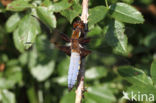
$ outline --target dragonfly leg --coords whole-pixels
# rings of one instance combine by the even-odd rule
[[[83,48],[79,49],[81,50],[81,54],[80,54],[82,58],[86,57],[87,55],[91,53],[91,51]]]
[[[67,42],[70,42],[70,38],[66,35],[62,33],[61,33],[60,37],[62,37],[60,38]]]

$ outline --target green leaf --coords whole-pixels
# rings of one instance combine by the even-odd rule
[[[32,7],[32,5],[27,2],[29,1],[25,0],[16,0],[12,2],[7,5],[7,10],[14,11],[22,11],[28,8]]]
[[[156,84],[156,61],[155,59],[152,63],[151,68],[151,74],[153,82]]]
[[[89,9],[89,16],[88,20],[89,22],[89,26],[93,25],[97,23],[103,19],[104,19],[107,14],[108,10],[105,6],[96,6],[96,7]]]
[[[0,89],[13,88],[16,83],[20,83],[22,80],[22,75],[21,68],[19,67],[9,67],[11,68],[6,68],[8,69],[4,72],[3,76],[5,77],[1,77],[0,80]]]
[[[1,3],[0,1],[0,13],[5,13],[6,9],[5,8]]]
[[[54,46],[55,45],[52,45],[48,39],[47,39],[45,34],[44,34],[37,36],[37,37],[33,47],[32,51],[29,52],[28,57],[29,57],[28,60],[28,65],[30,69],[36,67],[38,65],[43,65],[43,66],[48,64],[50,62],[54,60],[55,60],[55,56],[57,56],[54,49],[53,50]]]
[[[5,36],[6,32],[3,26],[0,25],[0,43],[1,45],[4,41]]]
[[[97,67],[92,67],[92,68],[87,70],[85,74],[85,77],[88,79],[98,79],[102,77],[105,77],[107,74],[107,69],[105,67],[99,66]]]
[[[28,57],[29,57],[28,60],[28,67],[31,69],[29,69],[34,78],[35,78],[39,81],[43,81],[47,79],[53,73],[55,65],[55,60],[54,62],[55,58],[54,59],[55,55],[55,50],[52,48],[54,48],[54,44],[53,46],[48,39],[47,39],[45,34],[44,34],[37,36],[37,37],[33,47],[32,51],[29,52]]]
[[[116,101],[116,100],[112,92],[112,91],[107,88],[103,86],[98,86],[94,87],[90,87],[86,90],[88,91],[85,96],[85,97],[87,100],[87,102],[85,103],[111,103]]]
[[[5,103],[16,103],[16,99],[14,94],[11,92],[5,89],[6,90],[0,90],[0,94],[2,98],[2,102]]]
[[[61,85],[66,86],[67,86],[68,81],[67,83],[68,73],[70,59],[71,58],[67,57],[64,59],[60,60],[60,63],[58,65],[56,70],[59,76],[59,77],[54,78],[53,80]]]
[[[98,25],[94,26],[87,34],[87,36],[97,36],[101,34],[102,32],[102,28]]]
[[[52,73],[54,69],[55,63],[56,62],[52,61],[48,63],[49,64],[43,65],[39,64],[36,66],[32,68],[31,69],[31,73],[37,80],[41,82],[42,81],[46,80]]]
[[[156,42],[156,34],[155,36],[156,32],[155,30],[148,32],[148,34],[145,38],[144,36],[144,41],[143,42],[146,47],[151,48],[155,48]]]
[[[0,60],[0,61],[7,62],[8,62],[9,58],[8,57],[6,54],[2,54]]]
[[[48,7],[48,6],[52,5],[52,1],[50,0],[44,0],[41,5],[44,6]]]
[[[70,23],[72,23],[73,19],[78,16],[79,16],[79,15],[81,12],[81,5],[79,4],[74,4],[72,7],[61,12],[61,15],[65,16]],[[71,10],[71,8],[72,8],[72,9]]]
[[[70,103],[74,103],[75,101],[75,92],[72,91],[70,92],[63,96],[63,97],[60,102],[61,103],[69,103],[70,100]]]
[[[138,94],[142,95],[140,94],[146,94],[148,96],[147,100],[146,98],[141,98],[145,101],[149,101],[149,97],[152,97],[151,96],[151,95],[155,96],[156,94],[156,88],[152,87],[154,86],[148,85],[150,86],[145,86],[141,87],[136,85],[135,85],[128,87],[128,90],[126,92],[130,95],[128,95],[131,99],[133,95],[132,96],[132,91],[135,96],[136,93],[136,100],[137,99],[139,102],[140,96],[139,99],[138,98],[139,95],[137,95]],[[153,100],[156,100],[156,98],[153,98]],[[150,101],[149,103],[151,103]]]
[[[140,3],[143,3],[145,5],[149,5],[154,1],[152,0],[140,0]]]
[[[71,2],[70,4],[68,0],[64,0],[62,1],[61,1],[57,3],[55,3],[50,6],[49,5],[49,9],[53,11],[54,12],[59,12],[70,7],[72,5]]]
[[[6,69],[8,69],[5,74],[9,80],[10,80],[14,81],[18,83],[22,81],[22,73],[21,68],[16,66],[17,67],[11,67]]]
[[[7,61],[7,67],[12,67],[18,65],[18,63],[19,63],[17,59],[9,59],[11,60]]]
[[[55,28],[56,26],[56,19],[52,11],[51,11],[46,7],[41,7],[41,6],[36,9],[37,10],[37,14],[40,20],[46,25],[50,28]]]
[[[66,86],[67,88],[68,83],[67,85],[68,81],[67,78],[69,77],[66,75],[62,76],[60,76],[53,79],[53,81],[63,86]],[[67,71],[67,73],[68,73],[68,72]]]
[[[147,76],[142,70],[129,66],[122,66],[120,67],[119,67],[118,71],[121,76],[130,83],[133,84],[130,88],[129,86],[128,89],[127,93],[128,93],[130,98],[132,98],[131,92],[132,94],[132,91],[134,95],[135,94],[137,95],[136,98],[138,100],[137,96],[139,96],[136,94],[143,94],[150,95],[148,94],[156,95],[156,89],[153,85],[153,83],[150,77]]]
[[[96,39],[91,39],[91,42],[89,43],[89,47],[96,48],[98,48],[101,44],[102,46],[102,44],[104,40],[104,36],[102,32],[102,28],[98,25],[94,26],[93,27],[88,33],[87,36],[91,37],[92,38],[96,37],[94,38]],[[97,40],[97,38],[98,38],[98,39]]]
[[[122,66],[118,68],[118,69],[119,74],[124,78],[122,79],[125,79],[132,84],[142,87],[153,85],[153,83],[150,77],[149,77],[140,69],[135,68],[130,66]]]
[[[40,33],[40,26],[37,20],[30,15],[26,15],[20,22],[17,29],[14,31],[13,36],[15,46],[20,52],[24,52],[24,50],[30,48],[28,47],[32,47],[31,46],[34,41],[36,37],[36,35]]]
[[[27,65],[28,61],[28,53],[26,52],[27,53],[22,53],[19,58],[19,60],[20,64],[24,66],[25,65]]]
[[[75,3],[79,3],[80,0],[74,0]]]
[[[106,41],[110,46],[114,47],[115,51],[123,54],[127,53],[127,37],[124,33],[125,29],[124,31],[124,25],[120,22],[116,20],[115,21],[113,20],[111,21],[110,22],[108,26],[108,29],[105,37]]]
[[[135,1],[133,0],[120,0],[123,2],[129,4],[131,4]]]
[[[11,16],[9,18],[6,23],[5,28],[6,26],[6,31],[9,32],[13,32],[16,28],[21,18],[19,14],[17,13],[16,13]]]
[[[112,65],[116,64],[118,60],[117,61],[116,57],[113,56],[115,55],[109,55],[105,54],[107,55],[103,58],[102,57],[102,62],[106,65]]]
[[[127,4],[123,3],[116,3],[118,4],[114,4],[110,6],[110,12],[112,16],[113,17],[118,20],[122,22],[128,23],[135,24],[143,23],[144,21],[144,19],[142,15],[138,10],[131,6]]]
[[[57,68],[57,71],[60,76],[68,75],[68,71],[70,62],[70,58],[66,57],[66,58],[61,60]]]
[[[31,88],[30,86],[27,90],[27,95],[30,103],[38,103],[37,92],[35,91],[35,87],[33,85]]]

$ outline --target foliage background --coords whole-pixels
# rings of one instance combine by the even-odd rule
[[[81,12],[81,0],[29,0],[1,0],[0,7],[0,103],[69,103],[67,102],[74,103],[74,97],[75,95],[74,90],[69,93],[67,89],[67,78],[69,62],[69,57],[62,52],[55,48],[54,42],[58,42],[63,45],[66,44],[59,39],[60,33],[65,33],[69,36],[71,36],[72,30],[72,23],[74,18],[80,16]],[[132,91],[150,94],[151,93],[156,96],[156,51],[156,31],[155,27],[156,21],[156,8],[154,0],[108,0],[108,4],[110,7],[106,6],[105,0],[89,0],[89,31],[88,36],[92,37],[92,41],[87,46],[88,49],[92,50],[92,54],[87,57],[86,64],[86,72],[85,85],[87,89],[83,103],[126,103],[131,102],[121,98],[123,97],[122,91],[128,92]]]

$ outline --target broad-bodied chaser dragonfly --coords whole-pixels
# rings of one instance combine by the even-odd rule
[[[72,89],[76,83],[78,74],[79,73],[79,69],[81,61],[80,60],[85,57],[92,52],[92,57],[96,59],[97,58],[96,56],[100,57],[98,60],[106,58],[105,59],[104,63],[108,63],[110,61],[107,59],[111,59],[111,58],[113,54],[107,54],[105,53],[111,49],[108,45],[104,45],[102,44],[106,44],[104,40],[104,35],[99,34],[101,33],[100,32],[96,32],[96,30],[99,31],[101,31],[99,27],[97,26],[95,26],[94,31],[92,30],[89,32],[87,37],[85,37],[84,32],[86,32],[86,26],[82,21],[78,20],[77,21],[73,23],[72,32],[71,38],[70,38],[66,35],[63,33],[59,33],[57,29],[54,31],[53,31],[55,35],[54,34],[52,38],[50,41],[55,44],[57,48],[58,48],[62,51],[66,53],[66,54],[70,56],[70,61],[68,73],[68,87],[69,91],[72,90]],[[121,56],[115,55],[113,56],[117,56],[114,58],[119,58],[117,59],[122,62],[119,63],[129,64],[129,61],[123,57]],[[58,44],[59,38],[57,37],[59,37],[65,41],[69,44],[66,46]],[[98,35],[91,35],[93,34],[97,34],[101,36],[96,37],[93,37]],[[48,28],[45,28],[46,25],[45,24],[43,29],[46,29],[46,32]],[[84,46],[85,46],[90,49],[89,50],[85,49]],[[93,65],[92,61],[88,62]],[[103,53],[98,52],[98,51],[102,51]],[[88,36],[92,38],[91,39],[89,38],[88,37]],[[43,24],[41,21],[39,22]],[[99,63],[101,62],[95,61]],[[49,33],[50,32],[46,33],[49,34]],[[41,26],[43,26],[42,24]],[[103,52],[104,51],[106,52]],[[104,58],[101,58],[102,57]]]
[[[68,55],[70,55],[70,62],[68,74],[68,87],[69,91],[72,89],[75,84],[76,83],[80,68],[81,59],[85,57],[90,53],[92,52],[88,50],[87,50],[82,46],[86,44],[90,41],[90,38],[85,38],[85,31],[86,31],[85,29],[87,25],[86,25],[81,21],[77,21],[73,23],[73,30],[72,34],[71,39],[66,36],[67,35],[62,34],[61,37],[63,40],[70,43],[70,46],[58,46],[59,49],[63,51]]]

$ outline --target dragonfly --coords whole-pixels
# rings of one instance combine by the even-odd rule
[[[92,65],[90,66],[96,66],[95,63],[95,61],[99,63],[100,63],[102,58],[108,59],[113,56],[119,61],[114,65],[130,64],[129,60],[126,58],[119,55],[115,55],[110,53],[109,52],[111,48],[107,45],[106,44],[104,40],[104,35],[102,34],[96,33],[96,35],[90,35],[92,31],[88,31],[88,25],[84,24],[81,20],[74,20],[75,22],[73,23],[72,32],[71,38],[70,38],[65,34],[61,32],[60,33],[57,29],[53,31],[54,33],[53,37],[50,40],[50,42],[54,44],[56,48],[57,48],[64,52],[69,56],[70,56],[70,61],[68,73],[68,89],[70,92],[75,85],[77,80],[77,79],[80,67],[81,59],[86,57],[86,56],[91,53],[93,54],[89,56],[89,60],[91,61],[87,62]],[[50,33],[50,29],[38,18],[32,15],[34,17],[39,21],[43,30],[46,31],[46,34],[50,34],[48,36],[52,33]],[[69,45],[65,46],[67,45],[60,46],[59,42],[57,41],[60,41],[58,37],[59,37],[63,40]],[[85,37],[85,31],[86,33],[87,31],[89,35],[89,37]],[[88,51],[85,47],[89,48],[89,50]],[[98,29],[100,28],[96,27],[94,27]],[[94,57],[95,55],[96,57],[96,58]],[[97,58],[99,59],[96,59]]]
[[[71,38],[70,38],[66,35],[62,33],[61,34],[60,36],[61,38],[62,39],[70,45],[66,46],[58,46],[56,47],[60,49],[60,50],[64,52],[69,56],[70,56],[70,61],[68,73],[68,89],[70,92],[75,85],[77,81],[78,76],[80,68],[81,60],[86,57],[86,56],[92,52],[95,54],[100,54],[94,51],[87,50],[85,47],[89,45],[86,44],[90,43],[90,41],[93,41],[97,39],[93,39],[91,40],[91,37],[86,37],[85,32],[88,31],[86,25],[82,21],[78,20],[73,23],[73,26]],[[107,46],[106,48],[108,48]],[[107,56],[106,54],[105,56]]]
[[[84,48],[84,45],[90,42],[90,38],[85,37],[85,33],[87,30],[86,31],[87,26],[86,28],[87,25],[84,24],[83,21],[79,21],[81,20],[74,22],[73,25],[73,29],[71,38],[70,38],[63,34],[61,34],[61,38],[66,42],[70,43],[70,45],[68,46],[59,46],[57,47],[68,55],[70,56],[70,62],[68,74],[68,90],[71,91],[75,84],[77,80],[80,68],[81,60],[89,54],[91,53],[91,51]]]
[[[87,55],[91,53],[91,51],[84,48],[84,44],[85,45],[90,42],[90,38],[87,38],[85,35],[87,31],[88,33],[88,24],[83,23],[83,21],[79,20],[77,20],[73,23],[72,34],[71,38],[70,38],[66,35],[62,33],[61,33],[60,37],[66,42],[69,43],[69,46],[60,46],[55,43],[56,42],[53,42],[57,48],[58,48],[62,51],[65,52],[69,57],[70,55],[70,61],[68,75],[68,90],[71,91],[73,87],[74,87],[77,80],[80,68],[81,60],[87,56]],[[42,27],[44,26],[47,32],[48,31],[49,31],[45,24],[37,17],[33,15],[31,16],[35,18],[41,23]],[[26,43],[29,44],[29,43],[30,42]]]

